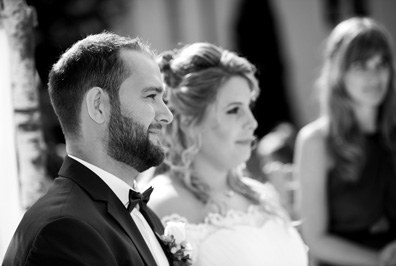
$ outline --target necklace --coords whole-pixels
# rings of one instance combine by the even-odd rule
[[[225,196],[230,198],[234,196],[235,192],[231,189],[230,189],[224,192],[224,194]]]

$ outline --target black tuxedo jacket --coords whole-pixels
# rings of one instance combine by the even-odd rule
[[[38,265],[42,266],[49,265],[53,266],[64,265],[90,265],[97,266],[112,265],[155,266],[156,262],[133,220],[123,204],[106,184],[95,174],[83,165],[69,157],[66,157],[57,177],[46,194],[39,199],[24,215],[11,241],[3,261],[2,266],[25,266]],[[162,235],[164,229],[159,218],[148,208],[146,212],[142,213],[154,231]]]

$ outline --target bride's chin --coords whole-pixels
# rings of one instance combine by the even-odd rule
[[[249,160],[250,156],[238,156],[240,157],[236,158],[233,160],[231,166],[230,164],[230,169],[232,169],[239,165],[243,164],[247,162]]]

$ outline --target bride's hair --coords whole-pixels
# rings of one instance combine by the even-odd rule
[[[159,61],[161,71],[163,75],[167,92],[168,105],[174,116],[173,122],[166,126],[166,133],[162,142],[165,148],[166,155],[164,163],[159,169],[169,171],[171,175],[178,177],[191,192],[202,202],[207,203],[210,199],[209,195],[210,187],[192,171],[191,163],[201,147],[201,139],[199,134],[194,130],[203,120],[209,106],[215,103],[219,88],[232,77],[238,76],[246,79],[251,90],[251,101],[255,101],[259,93],[258,81],[255,76],[256,68],[246,59],[230,51],[209,43],[203,42],[184,46],[178,50],[168,51],[160,55]],[[228,185],[236,192],[240,193],[255,203],[260,203],[260,195],[249,185],[242,181],[242,164],[231,171],[228,176]]]

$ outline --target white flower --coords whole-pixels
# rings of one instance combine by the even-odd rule
[[[167,248],[170,257],[172,261],[172,266],[192,266],[192,247],[186,240],[185,223],[181,222],[171,221],[166,224],[164,235],[157,234],[158,236],[163,242]]]
[[[192,257],[192,248],[191,244],[190,244],[186,242],[185,243],[184,247],[183,245],[182,245],[184,249],[184,255],[188,255],[191,259]]]
[[[166,235],[164,236],[171,236],[173,235],[176,244],[179,245],[184,241],[186,240],[185,223],[181,222],[179,222],[169,221],[166,226],[164,234]]]

